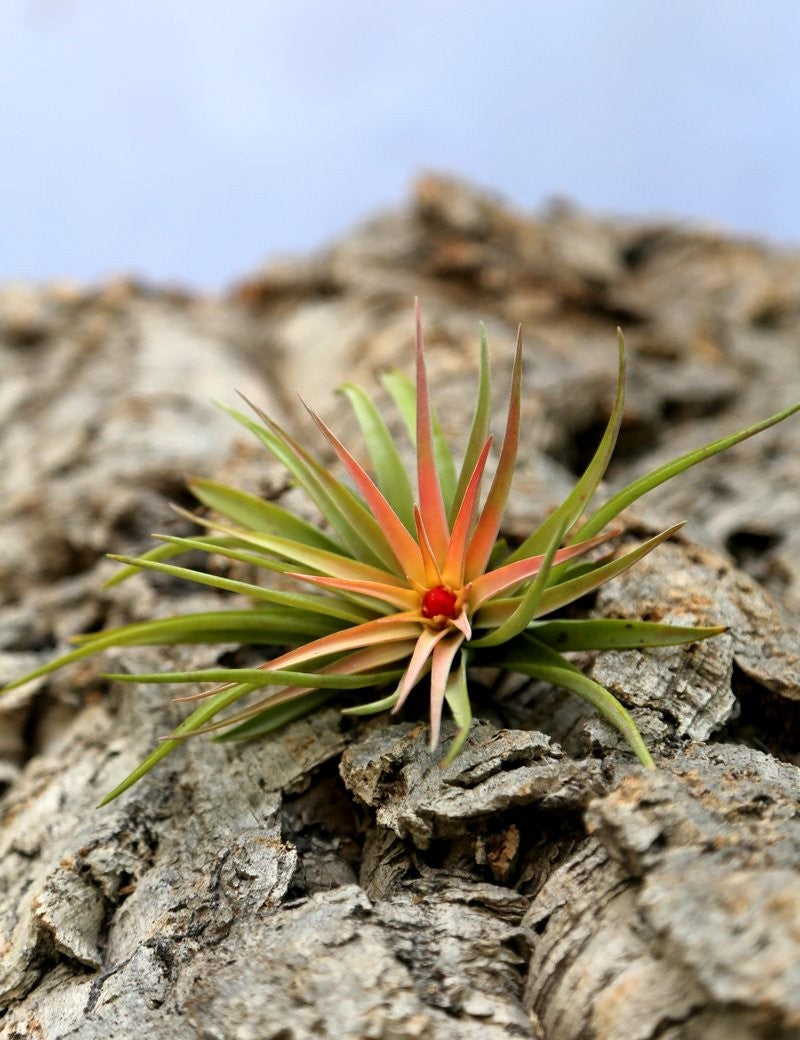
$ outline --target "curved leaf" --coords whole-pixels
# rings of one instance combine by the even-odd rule
[[[506,562],[513,562],[526,556],[532,556],[543,552],[554,531],[562,526],[565,521],[567,530],[578,520],[587,507],[605,473],[612,456],[620,428],[624,406],[626,360],[624,340],[621,332],[618,328],[619,369],[615,402],[604,433],[593,458],[567,498],[511,555]],[[583,540],[601,531],[620,510],[616,510],[601,524],[593,524],[589,530],[584,524],[571,541]]]
[[[692,627],[624,619],[589,619],[585,620],[563,620],[535,622],[521,638],[525,641],[531,636],[537,641],[560,651],[600,650],[629,650],[671,646],[701,641],[723,633],[728,629],[724,626],[702,627]]]
[[[265,709],[251,718],[214,737],[215,741],[221,742],[253,739],[278,730],[321,707],[333,697],[335,691],[325,690],[314,690],[303,696]]]
[[[184,567],[139,558],[108,554],[110,558],[122,563],[144,569],[166,574],[199,584],[235,593],[281,606],[296,613],[309,612],[313,614],[320,614],[357,624],[365,619],[360,613],[339,604],[331,598],[281,591]]]
[[[457,668],[452,671],[449,677],[445,691],[445,697],[457,726],[457,731],[441,764],[443,768],[448,765],[455,759],[469,735],[472,721],[472,716],[466,676],[467,662],[467,650],[462,650],[461,659]]]
[[[151,673],[106,673],[104,678],[127,683],[175,684],[194,683],[234,683],[250,685],[253,689],[268,685],[294,686],[324,689],[355,689],[382,685],[400,677],[402,669],[385,670],[378,672],[354,674],[333,674],[329,672],[304,672],[285,669],[231,668],[210,668],[191,671]]]
[[[641,764],[648,768],[656,768],[653,760],[632,717],[622,705],[609,691],[585,675],[558,653],[531,638],[526,641],[525,653],[515,653],[499,662],[498,666],[547,682],[576,694],[588,703],[621,733],[635,753]]]
[[[377,479],[378,486],[408,531],[414,534],[414,522],[413,513],[414,499],[410,480],[384,420],[371,398],[361,387],[351,383],[345,383],[339,388],[348,399],[361,429]]]
[[[570,523],[569,517],[564,516],[561,525],[553,534],[551,542],[544,555],[540,569],[524,594],[519,598],[510,614],[489,634],[471,642],[468,646],[472,649],[495,646],[510,640],[522,632],[541,608],[551,568],[559,545]]]
[[[488,350],[488,340],[485,326],[482,321],[479,326],[480,330],[480,367],[476,405],[466,449],[452,502],[449,509],[448,520],[452,526],[472,474],[477,464],[483,446],[490,434],[491,402],[491,381]]]
[[[238,490],[205,478],[193,478],[188,481],[188,486],[197,499],[206,506],[223,514],[236,523],[260,532],[274,534],[309,545],[340,553],[343,551],[342,546],[315,526],[289,512],[284,507],[255,495]]]
[[[763,431],[800,411],[799,402],[758,423],[685,454],[628,484],[595,512],[576,534],[576,538],[586,538],[599,531],[627,507],[651,490],[691,467]]]

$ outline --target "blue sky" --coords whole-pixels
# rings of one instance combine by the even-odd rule
[[[88,281],[121,272],[204,287],[222,287],[268,257],[317,247],[383,206],[402,203],[413,175],[430,168],[454,172],[500,192],[518,206],[531,210],[556,195],[603,213],[695,219],[800,247],[800,5],[793,1],[649,0],[530,2],[314,0],[5,0],[0,5],[0,92],[3,128],[0,155],[0,279],[70,277]]]

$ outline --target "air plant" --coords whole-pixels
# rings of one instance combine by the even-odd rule
[[[467,677],[472,666],[488,666],[543,680],[582,697],[623,735],[644,767],[654,763],[631,716],[614,696],[562,655],[566,651],[645,648],[695,642],[721,633],[723,627],[688,627],[622,619],[553,619],[552,614],[624,572],[678,530],[679,524],[620,554],[593,555],[593,550],[623,533],[618,515],[645,493],[692,466],[773,425],[800,409],[799,403],[755,425],[682,456],[629,484],[591,512],[592,502],[612,455],[623,414],[626,350],[619,334],[619,376],[614,406],[597,450],[569,496],[517,547],[509,548],[501,535],[503,514],[513,478],[520,436],[522,345],[518,334],[504,435],[487,495],[480,493],[490,454],[490,378],[486,333],[481,329],[481,358],[475,412],[463,459],[458,468],[429,399],[419,308],[416,304],[416,386],[399,372],[388,375],[384,382],[416,447],[416,492],[380,410],[360,387],[346,383],[343,388],[364,436],[373,474],[369,473],[316,414],[309,413],[350,479],[339,480],[301,444],[256,406],[257,421],[226,407],[283,465],[328,522],[322,530],[277,504],[207,479],[191,480],[192,493],[213,516],[185,514],[209,533],[193,538],[158,535],[160,545],[140,557],[112,556],[125,566],[109,583],[146,569],[250,597],[253,606],[139,622],[76,638],[77,648],[8,685],[8,689],[108,647],[205,642],[278,646],[286,649],[257,667],[213,668],[194,671],[108,675],[123,682],[213,685],[182,699],[201,703],[101,804],[120,795],[190,735],[213,732],[221,739],[248,739],[274,730],[320,706],[340,690],[385,689],[383,697],[343,708],[351,716],[400,709],[424,679],[429,690],[430,748],[438,744],[444,703],[455,718],[456,732],[442,763],[452,762],[466,740],[472,720]],[[293,578],[301,589],[291,592],[166,562],[177,554],[194,550],[242,562],[264,573]],[[245,707],[217,716],[251,694]]]

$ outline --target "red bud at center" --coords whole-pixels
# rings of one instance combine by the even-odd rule
[[[428,590],[423,596],[421,610],[424,617],[431,618],[438,616],[444,616],[451,619],[456,617],[457,611],[456,606],[457,598],[455,594],[446,588],[440,586]]]

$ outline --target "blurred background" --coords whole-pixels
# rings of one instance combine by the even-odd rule
[[[800,6],[793,0],[694,0],[563,0],[558,3],[460,0],[407,0],[402,5],[351,0],[112,0],[4,0],[0,8],[0,93],[3,111],[0,174],[0,279],[72,277],[88,281],[121,272],[203,288],[220,288],[266,259],[319,246],[375,210],[402,202],[412,176],[429,169],[453,172],[497,191],[522,209],[533,209],[556,196],[601,213],[688,219],[794,246],[800,244],[800,85]]]

